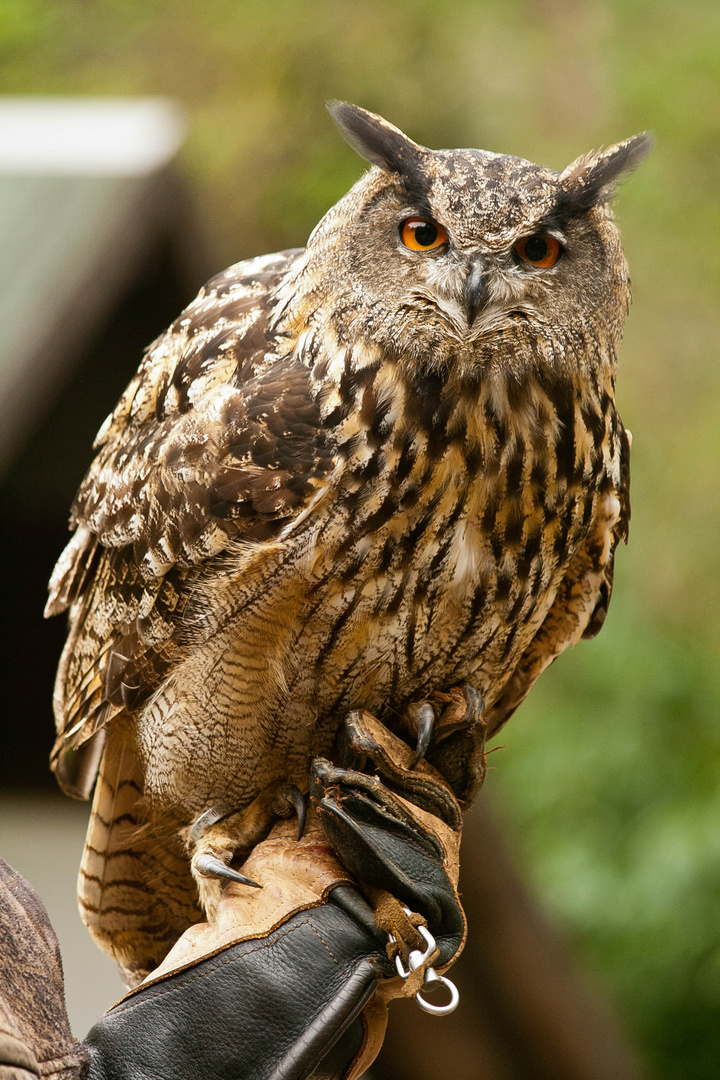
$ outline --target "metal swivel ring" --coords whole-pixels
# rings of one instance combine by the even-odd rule
[[[423,998],[419,991],[415,996],[416,1003],[425,1011],[437,1015],[445,1015],[454,1011],[459,1001],[459,993],[455,984],[444,976],[439,975],[432,966],[425,968],[423,986],[438,982],[443,984],[450,992],[450,1001],[445,1005],[435,1005]],[[407,970],[404,966],[401,958],[398,954],[394,959],[399,976],[407,980],[411,973],[421,966],[436,949],[436,940],[425,926],[419,925],[417,929],[426,942],[426,948],[424,952],[415,949],[409,953]],[[393,934],[388,934],[391,943],[397,941]],[[405,907],[403,909],[407,915],[411,914],[410,910]]]

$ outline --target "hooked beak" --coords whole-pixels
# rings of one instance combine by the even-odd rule
[[[486,299],[485,284],[483,273],[484,268],[481,256],[475,256],[470,263],[469,271],[463,289],[463,303],[469,329],[472,326],[478,314]]]

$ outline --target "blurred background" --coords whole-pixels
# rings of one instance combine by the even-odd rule
[[[622,1044],[633,1047],[636,1065],[592,1073],[542,1067],[528,1050],[525,1067],[445,1065],[451,1077],[630,1076],[701,1080],[720,1076],[720,369],[720,5],[710,0],[368,0],[65,0],[4,0],[0,6],[0,95],[162,98],[132,120],[124,157],[109,118],[106,151],[37,159],[0,151],[0,502],[2,641],[0,792],[0,853],[32,879],[62,926],[75,926],[72,891],[88,807],[61,800],[45,764],[52,740],[51,682],[64,635],[63,619],[42,622],[46,580],[65,541],[68,506],[90,459],[93,435],[137,366],[142,350],[191,299],[204,277],[238,259],[303,243],[320,216],[359,176],[363,165],[341,140],[323,107],[327,98],[344,98],[379,112],[429,147],[474,146],[519,155],[560,170],[584,151],[648,128],[657,133],[658,149],[619,193],[615,205],[635,288],[617,385],[620,414],[634,434],[631,544],[618,555],[614,600],[602,635],[557,661],[503,733],[482,797],[543,922],[592,998],[605,1003]],[[99,990],[92,981],[103,963],[81,931],[63,948],[78,991],[92,985],[93,999],[74,1019],[78,1035],[114,998],[111,964]],[[482,868],[483,818],[472,819],[468,863]],[[373,1075],[403,1077],[401,1050]]]

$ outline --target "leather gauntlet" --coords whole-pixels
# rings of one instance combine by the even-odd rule
[[[448,968],[464,946],[465,922],[457,891],[461,811],[451,785],[427,762],[411,768],[413,755],[407,745],[369,714],[361,711],[348,716],[332,762],[318,758],[312,765],[309,823],[300,841],[290,821],[279,822],[243,865],[243,872],[264,887],[255,891],[230,881],[223,894],[215,921],[190,927],[155,971],[108,1012],[76,1048],[75,1067],[92,1080],[205,1080],[209,1077],[243,1080],[353,1080],[368,1068],[382,1045],[387,1019],[387,1003],[395,996],[427,995],[433,979]],[[460,726],[463,751],[469,737],[482,765],[482,725]],[[445,737],[445,757],[457,758],[456,777],[472,779],[453,750],[454,729]],[[447,985],[436,1011],[442,1010],[448,1001]]]
[[[304,836],[298,842],[290,822],[280,822],[244,863],[243,873],[264,886],[258,891],[230,882],[225,890],[215,923],[191,926],[158,969],[108,1013],[89,1033],[86,1044],[92,1058],[92,1076],[105,1080],[205,1079],[213,1075],[247,1080],[333,1080],[357,1077],[368,1068],[381,1046],[387,1020],[387,1003],[394,997],[418,994],[429,975],[445,970],[459,954],[465,939],[465,921],[457,892],[461,811],[452,788],[432,766],[423,762],[411,769],[412,750],[371,715],[361,710],[348,716],[334,756],[338,766],[325,759],[314,760],[311,778],[311,811]],[[474,723],[472,736],[482,755],[482,727]]]

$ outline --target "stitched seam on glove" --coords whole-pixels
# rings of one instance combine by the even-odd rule
[[[292,918],[304,911],[309,911],[324,906],[331,891],[339,884],[355,885],[354,880],[349,876],[339,877],[328,885],[317,900],[300,904],[282,913],[281,917],[269,927],[254,934],[241,932],[235,937],[235,930],[227,930],[218,938],[216,947],[210,951],[202,953],[199,957],[189,954],[184,960],[155,978],[151,975],[131,990],[112,1007],[113,1010],[151,987],[161,984],[171,977],[195,967],[200,963],[220,955],[234,945],[257,940],[263,940],[275,933]],[[163,960],[159,966],[163,966],[167,960]],[[277,906],[282,911],[282,904]],[[236,929],[240,930],[239,923]]]
[[[115,1014],[126,1011],[149,1000],[181,990],[188,984],[206,977],[223,967],[236,963],[248,956],[272,947],[279,941],[298,931],[304,926],[308,926],[319,939],[330,956],[341,971],[343,970],[341,965],[319,933],[309,920],[304,920],[281,933],[271,941],[267,941],[253,949],[246,950],[241,956],[230,957],[213,965],[212,969],[188,975],[184,978],[182,986],[163,986],[155,992],[146,992],[138,999],[137,991],[133,993],[133,998],[125,1004],[121,1003],[113,1007],[104,1015]],[[164,983],[172,976],[166,976]],[[203,957],[203,962],[209,958]]]

